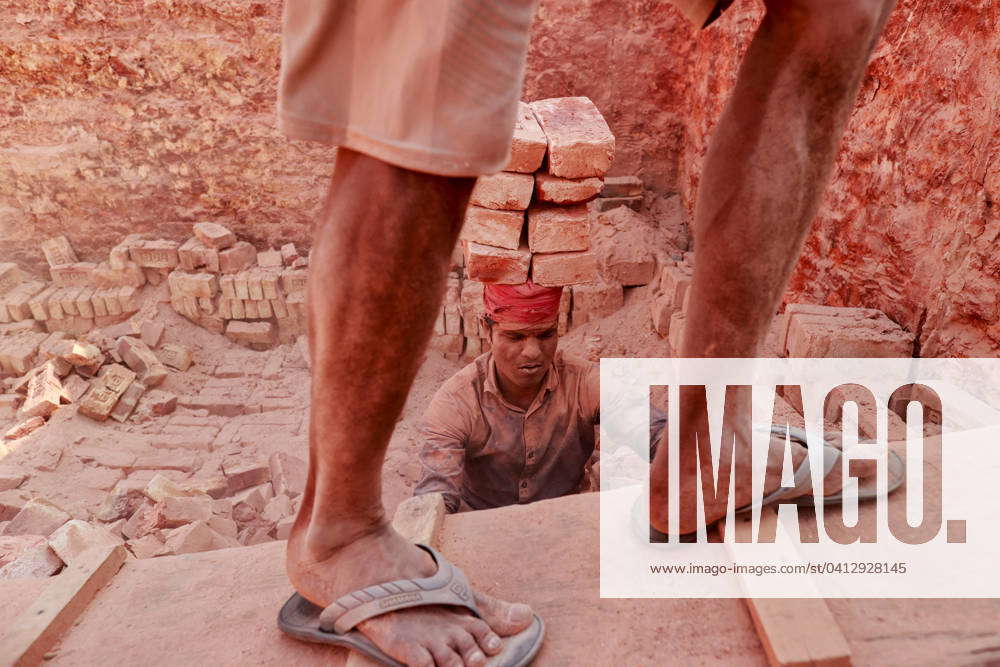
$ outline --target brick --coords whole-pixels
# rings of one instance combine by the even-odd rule
[[[237,242],[235,234],[226,227],[220,224],[212,222],[200,222],[193,225],[193,232],[197,239],[206,246],[218,250],[229,248]]]
[[[63,566],[62,560],[56,555],[45,541],[40,541],[20,554],[17,559],[0,568],[0,579],[47,578],[59,572]]]
[[[82,287],[75,301],[79,315],[85,318],[93,318],[95,314],[92,304],[94,289],[87,287]]]
[[[145,267],[144,266],[143,271],[147,281],[150,285],[157,286],[161,284],[166,280],[168,269],[161,269]]]
[[[274,494],[283,495],[293,498],[303,493],[307,477],[308,465],[305,461],[297,457],[281,452],[276,452],[270,457],[269,462],[270,479],[273,486]]]
[[[240,299],[235,299],[230,301],[229,305],[231,310],[231,319],[241,320],[246,318],[246,311],[244,305],[244,301]]]
[[[4,440],[14,440],[19,439],[28,435],[39,428],[45,425],[45,419],[39,416],[33,416],[17,424],[6,431],[4,435]]]
[[[572,297],[573,319],[574,325],[582,324],[593,319],[607,317],[622,308],[624,304],[624,292],[621,285],[602,281],[592,283],[577,285],[572,288]]]
[[[98,421],[104,421],[110,414],[121,395],[136,378],[135,373],[127,368],[119,364],[111,364],[102,368],[97,379],[79,403],[78,412]]]
[[[126,237],[109,251],[108,264],[114,269],[123,269],[126,262],[130,261],[130,251],[131,247],[143,242],[141,235],[137,234],[131,234]]]
[[[271,318],[273,314],[271,308],[270,302],[267,300],[263,300],[258,302],[257,301],[258,317],[263,319],[267,319]]]
[[[149,241],[139,241],[129,248],[129,255],[132,261],[144,268],[162,268],[171,269],[179,265],[178,250],[180,244],[170,240],[153,240]]]
[[[490,246],[512,250],[518,250],[524,222],[524,213],[520,211],[502,211],[489,209],[476,206],[469,206],[466,212],[465,220],[460,238],[465,241],[478,243]]]
[[[47,537],[73,517],[55,504],[40,498],[35,498],[28,501],[13,519],[3,529],[2,535],[36,535]]]
[[[588,209],[583,204],[570,207],[544,206],[534,207],[528,211],[528,246],[531,253],[551,253],[588,250],[590,245],[589,236],[590,219]]]
[[[196,237],[192,237],[178,248],[179,266],[186,271],[193,272],[199,269],[204,269],[210,272],[219,272],[219,256],[217,250],[206,245]]]
[[[88,366],[100,362],[104,356],[100,349],[94,344],[81,341],[73,341],[70,348],[62,354],[62,358],[68,361],[75,366]]]
[[[293,243],[288,243],[281,246],[280,252],[284,265],[291,265],[300,256],[298,251]]]
[[[275,340],[275,333],[273,324],[270,322],[245,322],[234,320],[228,323],[225,333],[226,337],[237,343],[247,345],[273,345]],[[247,302],[250,304],[254,302]]]
[[[78,287],[64,287],[58,293],[58,298],[60,307],[63,313],[63,317],[68,317],[80,315],[77,305],[77,299],[84,288]]]
[[[43,321],[48,318],[47,304],[49,299],[59,288],[53,285],[48,287],[31,298],[28,302],[28,306],[32,316],[36,320]]]
[[[90,387],[90,382],[78,375],[73,374],[67,377],[62,384],[62,395],[69,403],[77,403]]]
[[[633,197],[602,197],[595,200],[593,204],[597,212],[604,212],[623,207],[627,207],[637,212],[641,210],[644,197],[638,196]]]
[[[27,474],[10,472],[0,472],[0,492],[18,489],[17,488],[28,478]]]
[[[243,271],[253,266],[256,261],[256,251],[250,243],[241,241],[232,246],[219,252],[219,271],[224,274],[231,274]]]
[[[148,388],[156,387],[168,376],[168,370],[153,351],[139,339],[128,336],[123,336],[116,341],[115,350],[127,366],[136,373],[138,379]]]
[[[222,471],[227,481],[229,494],[234,494],[249,488],[270,482],[270,465],[265,462],[249,462],[235,458],[223,462]]]
[[[692,273],[691,269],[683,265],[668,265],[661,268],[659,292],[665,296],[666,300],[676,308],[682,307],[687,291],[690,287],[692,280]]]
[[[92,283],[94,287],[103,289],[126,286],[141,287],[146,283],[145,271],[134,262],[129,261],[123,263],[122,269],[113,269],[108,262],[103,262],[97,265],[92,273]]]
[[[252,300],[248,300],[243,302],[244,312],[246,319],[256,319],[260,317],[258,309],[258,302]]]
[[[261,301],[265,298],[263,292],[261,281],[262,276],[260,272],[255,270],[246,272],[247,280],[247,290],[249,295],[249,299],[255,301]]]
[[[82,555],[92,549],[109,548],[122,544],[122,540],[113,535],[105,529],[81,520],[71,520],[64,524],[51,534],[48,541],[50,547],[62,561],[70,565],[79,561]]]
[[[481,314],[485,312],[485,307],[483,302],[485,285],[481,282],[473,280],[468,280],[463,282],[461,291],[460,302],[463,317],[468,327],[468,323],[476,321]]]
[[[26,491],[20,490],[8,490],[6,491],[0,491],[0,522],[8,522],[16,516],[31,499],[31,495]],[[0,526],[1,533],[3,526]]]
[[[66,316],[63,310],[62,305],[63,294],[66,289],[76,289],[74,288],[57,288],[50,294],[45,306],[47,310],[47,316],[46,320],[52,319],[57,320],[63,320]]]
[[[601,272],[607,280],[618,283],[624,286],[637,286],[649,284],[656,276],[656,258],[647,246],[625,243],[616,243],[608,247],[601,259]]]
[[[99,291],[99,294],[103,297],[106,310],[108,316],[112,316],[121,315],[123,312],[119,298],[118,297],[118,289],[107,289]]]
[[[636,176],[609,176],[604,179],[604,185],[601,197],[609,198],[632,197],[641,197],[643,193],[643,181]]]
[[[250,298],[249,286],[250,276],[250,272],[240,272],[240,273],[233,275],[233,287],[235,298],[242,300],[249,300]]]
[[[237,298],[236,296],[234,284],[235,276],[231,275],[219,276],[219,289],[222,296],[226,298],[233,299]]]
[[[489,209],[523,211],[530,205],[535,182],[533,177],[529,174],[506,172],[501,172],[479,177],[470,196],[470,204]]]
[[[504,170],[512,172],[531,173],[537,171],[541,166],[546,153],[547,145],[546,137],[529,105],[520,101],[517,114],[512,143],[510,160]]]
[[[281,251],[270,249],[265,251],[259,251],[257,254],[257,265],[266,268],[279,268],[283,266],[283,261]]]
[[[118,422],[123,423],[130,417],[147,387],[142,382],[133,382],[129,386],[122,394],[112,410],[109,416]]]
[[[152,348],[158,345],[162,337],[165,327],[163,323],[153,320],[145,320],[140,326],[140,336],[143,343]]]
[[[283,291],[287,295],[297,292],[303,292],[307,289],[308,279],[308,271],[305,269],[286,269],[281,274],[281,282]]]
[[[95,319],[98,318],[107,317],[109,314],[107,307],[107,302],[105,298],[106,294],[105,290],[96,290],[92,293],[91,304]]]
[[[78,258],[67,237],[63,236],[58,236],[46,240],[41,243],[41,249],[50,267],[58,265],[70,264],[78,262]]]
[[[167,533],[164,548],[164,554],[177,555],[202,552],[214,549],[217,535],[203,520],[174,529]]]
[[[160,512],[163,518],[163,528],[174,528],[200,521],[208,522],[212,517],[212,499],[206,495],[186,496],[166,496],[161,503]]]
[[[571,285],[592,282],[598,278],[597,263],[592,253],[588,251],[571,252],[533,255],[531,271],[533,281],[539,285],[548,286]]]
[[[15,263],[9,262],[2,262],[0,265],[0,294],[5,294],[23,283],[27,281],[27,276]]]
[[[843,308],[841,313],[832,316],[815,314],[795,313],[787,317],[788,323],[786,342],[788,356],[822,358],[845,357],[851,358],[912,357],[913,336],[903,330],[879,311],[869,313],[863,312],[870,309],[857,309]]]
[[[563,178],[580,178],[604,175],[610,167],[614,156],[615,139],[601,113],[588,97],[566,97],[535,101],[530,105],[548,141],[548,172]]]
[[[592,177],[577,179],[566,179],[539,172],[534,175],[537,195],[540,201],[563,205],[586,202],[598,195],[603,189],[603,180],[598,177]]]
[[[29,303],[35,296],[47,289],[47,285],[40,281],[32,281],[23,283],[8,293],[5,298],[10,319],[16,322],[28,319],[32,319],[32,313]]]
[[[264,299],[271,300],[281,298],[282,294],[279,287],[279,283],[280,277],[278,273],[273,271],[265,271],[261,272],[260,281]]]
[[[171,414],[175,411],[177,405],[178,399],[177,395],[172,393],[160,390],[153,390],[146,392],[141,403],[148,408],[150,414],[157,416],[163,416]]]
[[[465,337],[460,334],[442,334],[431,337],[428,347],[439,352],[447,358],[455,360],[461,356],[464,350]]]
[[[668,337],[670,324],[673,313],[677,311],[679,307],[668,295],[661,293],[656,295],[651,304],[651,315],[653,328],[660,337],[664,338]]]
[[[684,310],[676,310],[671,316],[668,330],[668,340],[671,351],[676,357],[682,353],[686,315]]]
[[[20,412],[23,417],[48,417],[58,409],[63,391],[62,383],[56,374],[51,363],[46,363],[39,372],[35,373],[28,384],[27,396]]]
[[[181,371],[185,371],[191,366],[192,360],[192,352],[190,348],[179,344],[163,344],[157,352],[157,355],[161,362],[166,365]]]
[[[466,267],[469,278],[488,283],[511,284],[520,284],[527,281],[531,261],[531,254],[527,247],[523,246],[516,250],[500,248],[472,242],[465,242]]]

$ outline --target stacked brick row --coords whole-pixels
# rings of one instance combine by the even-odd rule
[[[41,322],[49,332],[60,331],[80,335],[93,329],[112,325],[122,321],[138,310],[138,293],[147,280],[146,270],[142,260],[142,249],[137,250],[137,261],[128,257],[115,263],[110,260],[100,263],[80,262],[67,238],[61,235],[43,242],[42,249],[48,263],[51,281],[34,279],[12,263],[0,263],[0,324],[30,320]]]
[[[194,235],[183,244],[172,243],[168,250],[170,272],[167,276],[172,306],[179,314],[216,333],[224,333],[236,342],[257,348],[269,347],[277,341],[290,342],[305,331],[305,294],[308,272],[308,258],[300,255],[293,244],[286,244],[279,250],[258,251],[249,243],[238,240],[229,229],[216,223],[204,222],[193,225]]]
[[[589,201],[600,194],[614,155],[614,137],[596,106],[586,97],[548,99],[520,105],[509,161],[503,172],[479,178],[472,193],[461,237],[461,255],[452,263],[465,269],[450,276],[444,304],[436,325],[433,345],[448,357],[475,356],[489,348],[480,321],[483,283],[520,284],[530,279],[544,286],[568,286],[594,283],[598,278],[598,264],[591,247]],[[568,327],[572,292],[566,289],[560,309],[560,329],[563,334]]]

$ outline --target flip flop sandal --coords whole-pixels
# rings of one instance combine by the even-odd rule
[[[367,587],[343,596],[324,609],[311,603],[297,593],[292,595],[279,612],[278,625],[283,632],[299,640],[344,647],[355,650],[384,665],[392,667],[406,666],[390,657],[354,628],[363,621],[387,613],[418,606],[449,605],[467,608],[477,617],[482,618],[465,574],[428,545],[416,544],[431,555],[438,567],[437,573],[429,577],[414,579],[403,579]],[[544,623],[536,614],[529,627],[516,635],[503,638],[503,648],[500,654],[488,658],[487,667],[522,667],[530,664],[540,648],[544,637]]]
[[[808,456],[800,464],[794,474],[794,485],[790,487],[782,487],[763,497],[759,504],[752,503],[737,509],[735,515],[751,511],[756,506],[767,506],[781,500],[801,505],[815,505],[816,499],[812,492],[812,487]],[[899,488],[905,480],[905,465],[897,453],[889,451],[888,460],[888,483],[887,494]],[[827,432],[823,446],[824,462],[823,479],[828,474],[842,454],[841,450],[830,443],[832,434]],[[849,495],[861,501],[875,498],[878,494],[876,476],[859,480],[857,492]],[[639,537],[643,535],[642,507],[641,503],[644,499],[648,506],[648,494],[642,494],[632,507],[632,520],[633,530]],[[806,430],[794,427],[787,427],[788,438],[808,448]],[[668,543],[668,535],[648,524],[648,539],[650,543]],[[844,492],[821,497],[821,501],[824,506],[842,503],[845,498]],[[678,535],[678,541],[682,543],[697,542],[697,531]],[[785,435],[786,426],[771,425],[770,430],[772,434]]]

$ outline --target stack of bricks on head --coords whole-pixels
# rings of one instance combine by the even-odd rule
[[[597,107],[586,97],[548,99],[520,105],[509,162],[502,172],[480,177],[473,190],[447,288],[444,306],[437,321],[431,346],[449,358],[474,357],[488,350],[489,342],[481,323],[484,284],[522,284],[529,279],[541,286],[564,286],[559,318],[559,334],[568,330],[574,292],[584,300],[597,298],[602,302],[601,317],[619,309],[623,302],[622,285],[606,285],[599,270],[599,259],[593,251],[588,202],[602,196],[598,210],[622,204],[638,209],[643,188],[635,177],[605,178],[614,157],[615,139]]]

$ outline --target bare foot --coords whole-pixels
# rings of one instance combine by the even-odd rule
[[[475,592],[476,602],[484,619],[478,619],[459,607],[433,606],[410,608],[375,617],[360,623],[356,628],[390,657],[408,665],[423,667],[482,667],[489,656],[501,651],[501,637],[518,633],[530,625],[533,615],[529,606],[522,604],[511,604]],[[383,524],[334,549],[326,548],[318,553],[309,547],[305,529],[292,534],[288,547],[287,568],[289,579],[298,593],[314,604],[325,607],[341,596],[361,588],[403,578],[420,578],[433,575],[437,568],[429,554],[412,544],[387,525]]]
[[[659,461],[659,451],[650,472],[650,524],[660,532],[668,532],[669,522],[668,493],[668,469],[664,450],[663,461]],[[784,461],[785,439],[779,436],[772,436],[765,474],[764,495],[780,488]],[[697,481],[695,457],[687,456],[681,458],[679,480],[679,498],[697,498]],[[694,502],[682,504],[676,531],[680,534],[692,533],[698,529],[697,510]],[[847,461],[841,456],[826,476],[823,488],[827,496],[841,492],[843,485],[843,464]],[[727,502],[706,502],[704,510],[706,526],[727,515]],[[877,463],[873,460],[855,459],[851,472],[862,478],[875,474]],[[734,507],[740,508],[753,502],[752,488],[737,484],[734,490],[735,498]],[[808,455],[808,449],[793,441],[788,444],[791,454],[792,469],[795,470]],[[736,474],[738,479],[743,471],[752,464],[746,447],[736,446]],[[707,470],[702,471],[703,475],[712,473],[710,463]]]

